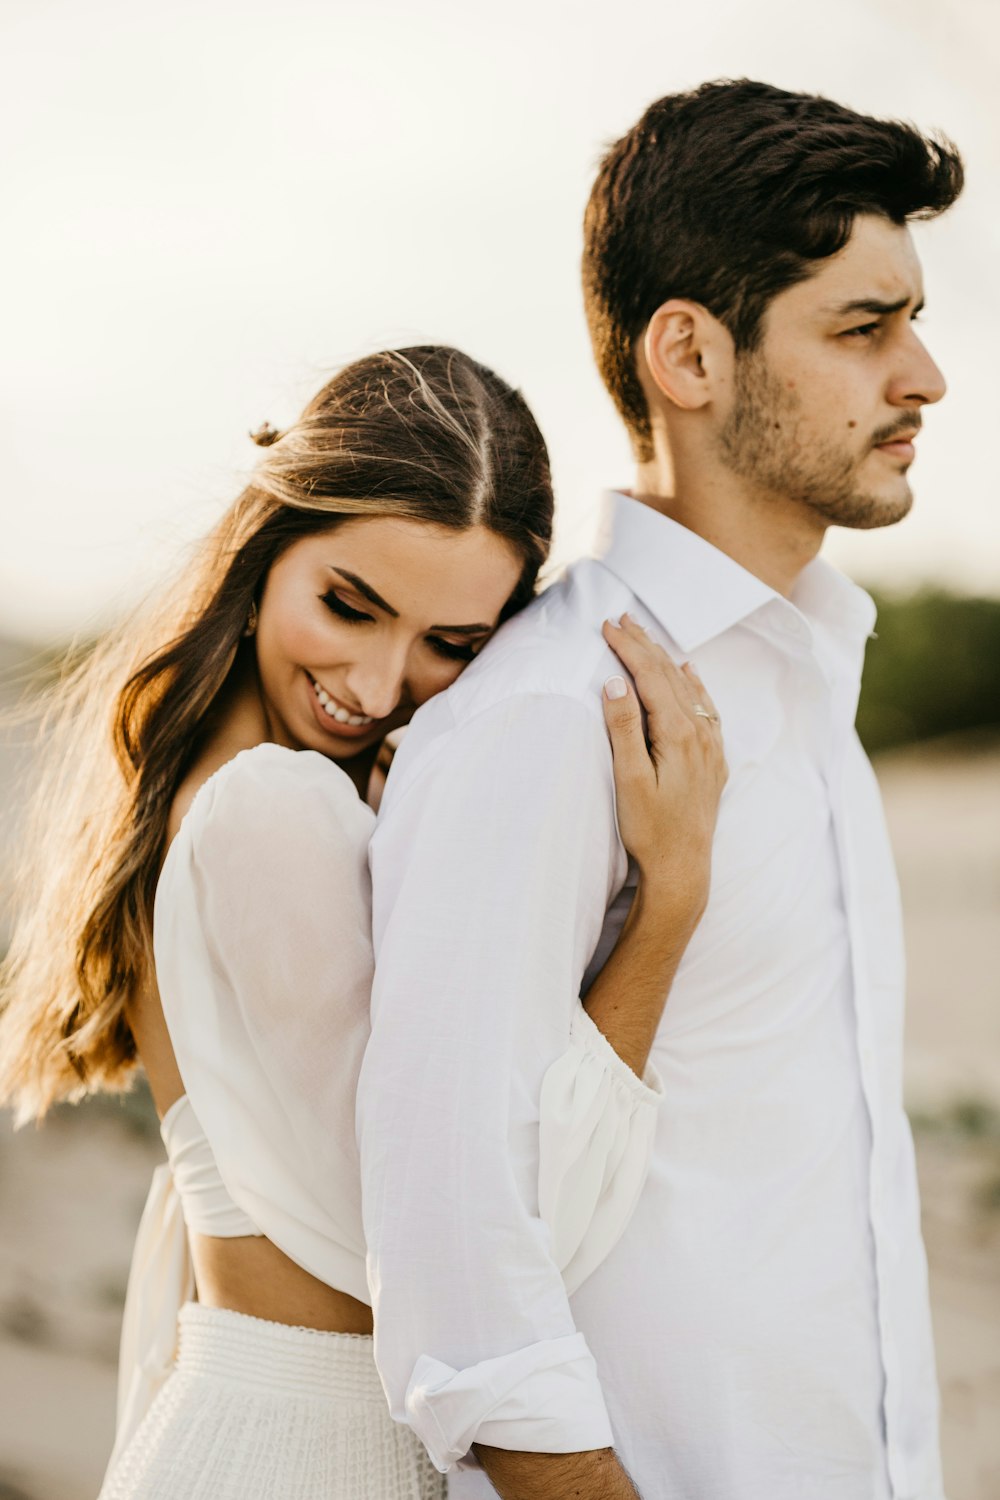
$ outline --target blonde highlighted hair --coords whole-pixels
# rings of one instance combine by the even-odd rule
[[[49,695],[39,734],[41,769],[24,836],[12,945],[0,971],[0,1102],[15,1105],[17,1123],[42,1116],[54,1101],[128,1085],[137,1058],[125,1008],[152,975],[152,908],[173,794],[203,742],[210,714],[235,662],[247,618],[272,563],[294,541],[355,517],[390,515],[461,530],[480,524],[508,540],[523,558],[523,570],[503,617],[528,602],[550,542],[553,502],[546,445],[524,400],[494,373],[451,347],[423,346],[374,354],[348,365],[325,385],[287,432],[264,428],[253,436],[266,449],[249,482],[177,581],[105,638]]]

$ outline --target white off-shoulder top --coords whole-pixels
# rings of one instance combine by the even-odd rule
[[[171,1367],[178,1307],[194,1293],[187,1234],[265,1235],[293,1261],[327,1284],[369,1304],[354,1118],[357,1079],[369,1031],[369,1002],[373,975],[368,844],[375,817],[339,766],[317,753],[267,744],[239,753],[201,786],[165,858],[153,909],[155,968],[163,1012],[186,1092],[161,1122],[169,1163],[155,1173],[133,1256],[123,1327],[116,1454],[126,1445]],[[553,1254],[571,1291],[603,1260],[628,1223],[646,1173],[662,1086],[651,1068],[643,1081],[633,1074],[579,1006],[565,1051],[546,1073],[539,1105],[540,1154],[539,1211],[551,1231]]]

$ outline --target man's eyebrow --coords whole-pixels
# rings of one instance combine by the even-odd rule
[[[909,306],[911,299],[905,296],[891,302],[875,298],[866,298],[856,299],[840,304],[832,305],[826,309],[836,317],[846,317],[862,313],[877,316],[887,316],[904,310]],[[924,309],[924,301],[922,297],[913,310],[914,316]]]
[[[354,573],[329,565],[332,570],[354,587],[370,602],[394,618],[399,618],[399,612],[386,601],[367,583]],[[473,624],[469,625],[432,625],[429,630],[455,635],[472,636],[491,632],[495,626],[488,624]]]

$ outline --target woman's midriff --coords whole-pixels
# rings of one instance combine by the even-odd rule
[[[222,1238],[190,1234],[190,1241],[198,1299],[203,1305],[235,1311],[274,1322],[332,1332],[370,1334],[374,1329],[371,1308],[346,1293],[333,1289],[308,1273],[264,1237]],[[157,1111],[161,1119],[184,1092],[155,984],[151,982],[128,1006],[128,1019],[146,1072]]]
[[[262,1237],[219,1238],[192,1234],[191,1245],[198,1299],[203,1305],[230,1310],[282,1324],[350,1334],[372,1334],[373,1328],[372,1310],[366,1304],[323,1283],[294,1263],[270,1241]]]

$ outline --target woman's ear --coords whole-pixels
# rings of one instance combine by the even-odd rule
[[[693,411],[705,406],[718,394],[716,386],[727,377],[733,358],[733,345],[731,336],[722,324],[700,304],[686,299],[671,299],[660,306],[653,314],[647,326],[642,345],[642,355],[650,380],[670,403],[679,409]]]

